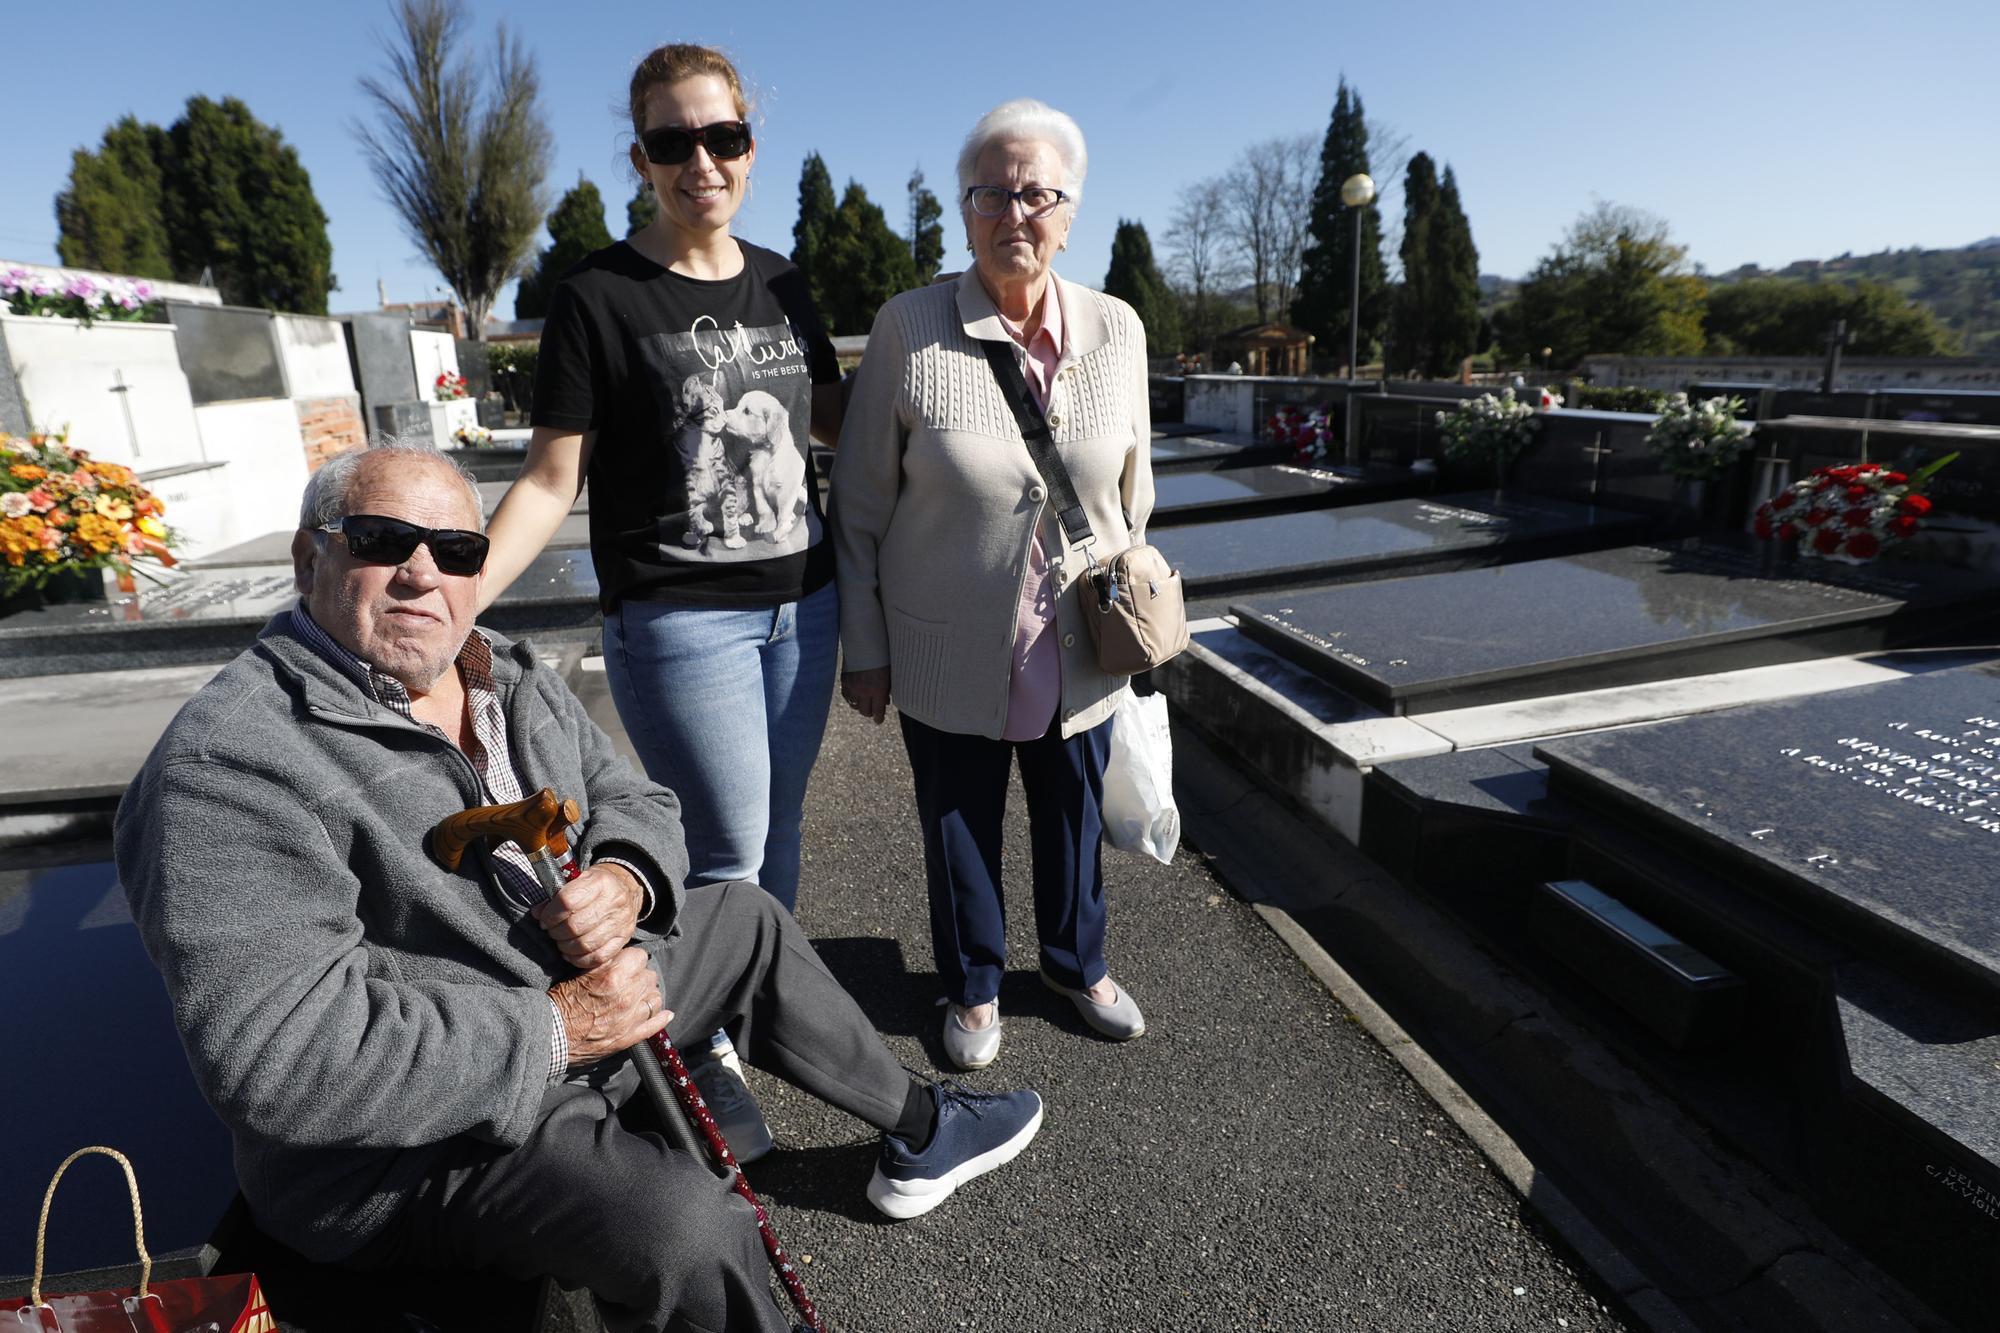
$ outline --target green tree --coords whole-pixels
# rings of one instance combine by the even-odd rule
[[[1145,326],[1149,355],[1169,356],[1182,348],[1177,301],[1157,266],[1148,234],[1141,222],[1119,219],[1112,243],[1110,264],[1102,290],[1131,304]]]
[[[96,153],[81,148],[74,151],[69,186],[54,200],[59,232],[57,250],[62,264],[148,278],[167,279],[174,277],[163,211],[160,161],[165,149],[164,132],[127,114],[107,130]]]
[[[552,138],[539,108],[539,78],[533,58],[502,24],[498,30],[490,89],[471,62],[456,53],[469,20],[462,0],[397,0],[397,36],[383,43],[389,69],[385,78],[365,77],[360,85],[378,112],[378,125],[355,130],[380,187],[410,237],[442,275],[465,310],[475,338],[483,338],[485,320],[500,291],[522,270],[548,207],[544,181],[552,155]]]
[[[298,156],[276,129],[260,123],[241,100],[229,96],[218,102],[199,96],[190,99],[181,118],[166,132],[167,153],[162,164],[164,213],[174,269],[184,278],[210,271],[226,302],[310,314],[326,314],[328,294],[334,284],[326,219]]]
[[[1879,282],[1800,282],[1770,277],[1715,285],[1708,291],[1708,350],[1714,354],[1760,356],[1814,356],[1825,352],[1827,335],[1836,320],[1845,320],[1850,341],[1847,351],[1860,355],[1919,356],[1951,355],[1957,350],[1957,341],[1929,309],[1907,299],[1894,288]]]
[[[797,219],[794,228],[794,246],[791,257],[805,277],[815,305],[823,320],[831,321],[832,272],[825,259],[838,210],[831,175],[817,151],[808,154],[802,165]]]
[[[923,173],[920,167],[914,171],[907,187],[910,203],[910,243],[914,268],[918,283],[928,283],[935,279],[941,267],[944,249],[944,234],[941,221],[943,210],[937,198],[926,186]]]
[[[1387,369],[1398,373],[1413,370],[1429,371],[1434,358],[1431,342],[1433,276],[1430,258],[1431,229],[1439,206],[1439,188],[1434,163],[1427,153],[1417,152],[1407,166],[1404,187],[1405,215],[1400,250],[1403,274],[1401,283],[1394,291],[1390,332],[1385,352]]]
[[[651,225],[658,215],[658,199],[648,182],[641,182],[626,207],[627,227],[626,235],[629,236]]]
[[[518,319],[544,318],[556,284],[569,269],[590,254],[613,243],[604,219],[604,203],[596,186],[580,175],[578,184],[565,194],[547,219],[551,245],[541,251],[536,267],[522,276],[517,291],[514,316]]]
[[[1317,337],[1322,346],[1345,348],[1349,329],[1350,290],[1353,285],[1354,222],[1340,198],[1341,185],[1352,175],[1369,173],[1369,136],[1359,91],[1350,91],[1343,77],[1322,147],[1297,295],[1292,307],[1292,321]],[[1381,338],[1386,325],[1389,305],[1385,271],[1381,255],[1381,229],[1376,210],[1370,206],[1362,211],[1360,234],[1360,346],[1363,359]]]
[[[818,303],[819,312],[832,334],[868,333],[880,306],[892,296],[917,285],[909,245],[891,228],[882,209],[869,199],[863,186],[850,180],[817,252],[812,257],[827,298]]]
[[[1538,358],[1540,348],[1548,348],[1553,366],[1573,366],[1588,354],[1693,355],[1703,351],[1706,284],[1685,270],[1685,248],[1673,243],[1665,220],[1635,209],[1602,202],[1576,220],[1564,241],[1540,262],[1522,284],[1515,301],[1495,313],[1496,335],[1504,356],[1524,363]]]
[[[1433,375],[1452,376],[1466,357],[1478,350],[1481,327],[1479,304],[1478,257],[1453,170],[1447,165],[1442,177],[1436,210],[1427,243],[1426,262],[1431,289],[1428,342],[1433,360],[1424,368]]]

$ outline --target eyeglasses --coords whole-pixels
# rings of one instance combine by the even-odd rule
[[[718,122],[694,128],[662,127],[648,131],[641,136],[642,151],[649,161],[658,165],[680,165],[691,159],[696,143],[701,144],[713,160],[731,160],[747,155],[753,146],[752,129],[745,121]]]
[[[974,186],[968,188],[965,195],[975,213],[984,217],[997,217],[1004,213],[1011,202],[1019,202],[1026,218],[1037,219],[1047,216],[1070,197],[1064,191],[1048,187],[1028,187],[1017,191],[995,186]]]
[[[318,531],[342,534],[351,556],[366,563],[399,565],[410,559],[420,544],[428,544],[440,573],[465,577],[481,572],[491,543],[485,534],[457,529],[428,529],[383,515],[348,515],[318,527]]]

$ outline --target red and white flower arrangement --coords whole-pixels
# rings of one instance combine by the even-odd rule
[[[450,371],[439,373],[434,383],[434,398],[439,401],[449,401],[465,399],[469,396],[467,384],[463,376]]]
[[[1934,505],[1920,492],[1931,476],[1958,456],[1953,453],[1910,475],[1872,462],[1821,468],[1761,503],[1754,516],[1754,530],[1759,538],[1797,542],[1800,556],[1860,564],[1875,559],[1882,551],[1914,537]]]
[[[1324,405],[1305,408],[1287,403],[1277,408],[1267,420],[1265,434],[1268,442],[1292,448],[1296,462],[1305,465],[1331,456],[1333,441],[1330,409]]]

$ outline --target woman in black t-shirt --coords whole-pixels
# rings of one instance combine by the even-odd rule
[[[705,47],[670,44],[642,60],[631,81],[632,164],[659,200],[654,223],[577,264],[554,290],[541,341],[531,444],[522,473],[494,516],[483,597],[490,604],[542,551],[588,479],[591,551],[602,593],[606,674],[622,721],[650,776],[680,797],[693,884],[756,880],[790,909],[796,898],[803,799],[829,711],[837,652],[839,612],[807,435],[834,443],[840,430],[839,369],[801,273],[784,257],[730,236],[756,154],[739,76],[726,57]],[[756,1152],[726,1127],[741,1159]]]

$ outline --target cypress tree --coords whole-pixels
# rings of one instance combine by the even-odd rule
[[[1428,321],[1429,373],[1447,376],[1455,374],[1460,363],[1478,348],[1480,327],[1477,253],[1452,169],[1447,165],[1440,184],[1436,210],[1428,236],[1427,271],[1431,290]]]
[[[82,149],[74,151],[69,186],[54,200],[59,232],[57,251],[62,264],[140,277],[167,279],[174,277],[163,210],[160,159],[164,146],[164,132],[127,115],[106,130],[97,153]]]
[[[635,190],[633,197],[626,205],[627,229],[626,235],[630,236],[650,225],[658,216],[658,200],[649,183],[642,181]]]
[[[523,275],[516,292],[515,318],[533,319],[545,317],[553,290],[565,272],[588,255],[613,243],[605,224],[603,199],[596,186],[580,175],[577,186],[566,192],[548,218],[547,227],[552,244],[541,251],[535,268]]]
[[[819,313],[832,334],[868,333],[880,306],[893,296],[916,285],[915,269],[908,244],[890,227],[883,210],[869,199],[864,188],[851,179],[812,260],[819,271],[816,284],[825,287],[826,299],[817,301]]]
[[[1350,175],[1369,172],[1368,135],[1359,91],[1351,91],[1342,78],[1321,153],[1318,180],[1314,189],[1308,242],[1303,254],[1301,279],[1292,310],[1292,322],[1314,334],[1322,347],[1346,349],[1349,325],[1350,290],[1353,285],[1354,223],[1340,199],[1340,187]],[[1380,223],[1372,204],[1362,212],[1360,259],[1360,355],[1365,359],[1385,328],[1387,313],[1386,277],[1380,251]]]
[[[276,129],[260,123],[241,100],[227,96],[219,102],[195,95],[165,137],[162,201],[172,264],[178,276],[192,279],[208,268],[228,303],[300,313],[326,314],[328,293],[334,285],[326,218],[296,152]]]
[[[1112,244],[1110,266],[1104,280],[1103,290],[1133,306],[1146,330],[1149,355],[1157,356],[1170,355],[1181,348],[1178,303],[1156,264],[1148,235],[1141,222],[1119,220]]]
[[[1407,167],[1404,187],[1405,217],[1400,253],[1404,278],[1394,297],[1391,332],[1385,352],[1389,370],[1400,373],[1411,370],[1430,372],[1434,360],[1430,326],[1437,282],[1431,266],[1432,231],[1438,225],[1439,189],[1434,163],[1427,153],[1417,152]]]
[[[812,152],[803,161],[799,187],[799,207],[794,229],[795,246],[790,256],[805,277],[817,310],[832,329],[831,293],[832,272],[824,257],[838,209],[830,174],[818,152]]]
[[[919,283],[930,283],[940,271],[944,248],[941,204],[933,192],[927,188],[922,170],[917,168],[908,183],[911,224],[910,246],[916,278]]]

